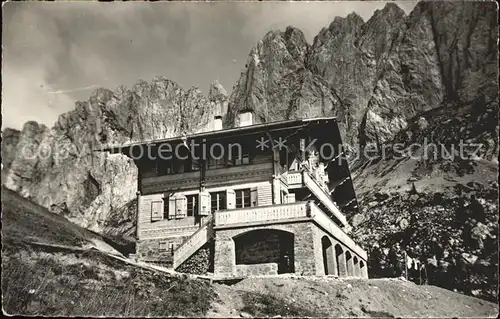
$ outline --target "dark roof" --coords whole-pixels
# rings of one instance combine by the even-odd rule
[[[181,142],[184,138],[188,139],[199,138],[221,138],[227,136],[233,136],[237,133],[248,134],[254,133],[265,130],[268,131],[273,131],[281,129],[289,129],[298,126],[305,126],[311,123],[316,123],[332,121],[336,122],[336,117],[321,117],[319,118],[279,121],[234,128],[210,131],[192,134],[184,136],[179,136],[168,138],[132,143],[119,146],[109,146],[96,149],[96,151],[107,151],[116,152],[131,147],[140,145],[157,144],[169,142]]]
[[[135,146],[166,143],[181,143],[183,139],[198,139],[203,138],[212,139],[230,137],[234,137],[237,135],[244,135],[258,133],[264,131],[269,131],[290,130],[296,128],[306,127],[311,124],[326,124],[330,122],[337,123],[336,117],[322,117],[320,118],[303,119],[295,120],[279,121],[234,128],[204,132],[182,136],[146,141],[118,146],[112,146],[99,149],[97,151],[109,151],[115,153],[126,152],[128,148]],[[349,203],[345,209],[349,206],[355,213],[359,212],[358,204],[350,172],[347,161],[344,160],[340,162],[340,167],[328,166],[328,172],[338,180],[345,180],[331,196],[337,203],[341,205]],[[328,136],[322,136],[325,138],[330,138],[337,140],[341,143],[341,135],[338,126],[334,125],[333,130],[328,132]]]

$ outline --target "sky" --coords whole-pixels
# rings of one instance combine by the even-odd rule
[[[344,17],[354,11],[367,21],[376,9],[382,9],[386,3],[381,1],[263,2],[121,2],[106,3],[94,2],[22,2],[3,3],[2,116],[2,128],[9,127],[20,129],[25,122],[33,120],[51,127],[60,114],[74,109],[75,101],[88,99],[94,89],[98,87],[113,89],[120,85],[131,86],[140,79],[149,81],[156,76],[163,76],[176,82],[185,88],[196,86],[206,94],[211,83],[217,79],[229,93],[239,77],[252,47],[270,30],[283,30],[290,25],[301,29],[310,44],[319,31],[330,24],[336,16]],[[415,5],[416,1],[395,2],[408,14]]]

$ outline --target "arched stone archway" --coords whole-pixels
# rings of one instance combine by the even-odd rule
[[[353,275],[354,277],[354,272],[353,257],[350,251],[348,249],[345,254],[347,269],[347,275],[352,277]]]
[[[361,260],[360,263],[360,276],[363,278],[368,279],[368,273],[367,268],[363,260]]]
[[[359,264],[359,262],[357,256],[354,256],[353,259],[353,275],[356,277],[360,277]]]
[[[273,229],[258,229],[246,232],[233,237],[235,252],[235,265],[242,265],[276,264],[278,274],[283,273],[294,273],[294,234],[286,231]]]
[[[347,276],[347,268],[346,264],[345,255],[343,248],[338,244],[336,244],[335,247],[335,252],[337,268],[337,273],[339,277],[343,277]]]
[[[328,237],[327,236],[323,236],[321,240],[323,261],[324,271],[325,275],[337,275],[337,270],[336,268],[333,247],[332,243]]]

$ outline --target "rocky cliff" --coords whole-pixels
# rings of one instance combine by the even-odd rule
[[[4,168],[7,170],[10,168],[11,164],[14,159],[15,150],[19,141],[20,134],[21,132],[17,130],[9,128],[6,128],[2,133],[2,148],[1,152],[2,162],[2,172]]]
[[[184,90],[171,81],[159,78],[150,83],[141,82],[130,89],[98,90],[85,102],[77,102],[75,110],[61,116],[53,128],[28,122],[18,136],[5,144],[17,145],[15,154],[3,147],[2,157],[6,166],[11,162],[6,185],[80,224],[98,231],[116,234],[130,234],[133,230],[136,167],[123,156],[92,152],[93,146],[159,138],[208,129],[214,113],[223,113],[225,127],[237,126],[238,112],[253,111],[257,122],[320,116],[338,116],[345,143],[350,144],[352,173],[362,214],[348,217],[355,226],[353,233],[366,248],[377,242],[386,249],[398,242],[422,258],[437,258],[435,251],[427,247],[429,242],[439,241],[449,255],[462,254],[472,268],[479,261],[479,294],[491,296],[491,288],[484,280],[494,278],[495,257],[492,243],[497,242],[496,211],[498,207],[496,178],[498,171],[498,68],[496,11],[493,3],[466,3],[421,2],[408,16],[394,4],[388,4],[365,22],[355,12],[344,18],[336,18],[316,36],[311,45],[300,30],[289,26],[285,31],[270,31],[251,51],[245,66],[229,97],[217,82],[211,87],[209,97],[205,97],[196,89]],[[460,140],[481,145],[480,151],[472,155],[469,149],[465,156],[422,158],[422,145],[413,148],[418,156],[398,158],[390,150],[387,156],[381,150],[397,142],[407,149],[413,143],[423,143],[426,139],[442,148],[457,150]],[[463,207],[481,214],[465,213],[464,223],[455,223]],[[374,146],[376,150],[368,155],[363,151]],[[471,231],[475,234],[472,239],[463,237]],[[452,234],[453,245],[445,235]]]
[[[134,230],[135,201],[137,170],[134,163],[124,156],[95,151],[105,145],[119,145],[130,142],[156,139],[209,129],[216,109],[221,109],[224,102],[225,90],[216,82],[210,90],[211,96],[207,98],[196,88],[185,90],[172,81],[162,78],[158,78],[149,83],[141,81],[129,89],[120,86],[114,91],[103,89],[96,90],[88,101],[76,103],[75,110],[60,116],[52,129],[31,121],[25,124],[16,145],[15,152],[9,153],[9,147],[2,146],[3,157],[6,163],[12,162],[5,181],[6,186],[66,217],[78,224],[96,231],[119,235],[131,235]],[[14,144],[7,140],[4,132],[4,145]]]
[[[227,120],[229,125],[234,124],[234,114],[246,109],[254,111],[258,120],[264,121],[326,115],[337,116],[342,119],[345,140],[353,146],[389,141],[396,133],[407,125],[407,120],[419,113],[437,107],[444,101],[470,101],[482,94],[489,101],[496,99],[497,89],[496,75],[497,57],[495,44],[497,39],[496,16],[492,6],[470,3],[457,5],[450,3],[420,3],[408,17],[396,4],[387,4],[383,10],[377,10],[366,23],[357,14],[353,13],[344,18],[336,17],[328,28],[323,28],[315,38],[312,45],[307,44],[301,31],[289,26],[285,32],[271,31],[257,45],[250,54],[246,66],[230,98]]]

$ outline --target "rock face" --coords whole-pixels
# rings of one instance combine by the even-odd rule
[[[275,31],[268,32],[265,36],[250,53],[246,66],[229,99],[229,108],[225,121],[226,126],[238,125],[236,115],[242,112],[249,111],[253,112],[255,120],[258,123],[294,118],[304,118],[331,115],[343,116],[343,108],[336,93],[323,78],[312,72],[306,66],[309,47],[302,32],[296,28],[288,27],[285,32]]]
[[[323,28],[315,38],[312,45],[307,44],[302,33],[291,26],[284,32],[273,31],[268,33],[251,52],[246,66],[230,98],[227,119],[228,126],[235,123],[235,113],[247,110],[255,111],[257,121],[266,121],[314,116],[336,116],[342,119],[345,140],[354,147],[359,144],[363,147],[371,143],[380,143],[391,140],[398,131],[406,127],[408,120],[417,114],[437,107],[445,101],[471,101],[481,94],[489,101],[496,99],[497,89],[496,74],[497,56],[495,46],[497,35],[495,12],[486,6],[472,3],[461,4],[445,3],[420,3],[408,17],[396,4],[387,4],[383,10],[377,10],[365,24],[359,15],[353,13],[344,18],[336,17],[328,28]]]
[[[9,169],[14,158],[15,150],[19,141],[20,134],[21,132],[17,130],[9,128],[6,128],[2,133],[2,151],[1,155],[2,159],[2,173],[4,168],[7,170]]]
[[[85,102],[77,102],[75,110],[61,115],[52,129],[31,121],[25,124],[17,143],[16,152],[8,155],[6,163],[12,163],[5,182],[6,186],[83,226],[96,231],[120,235],[131,235],[134,230],[137,169],[132,161],[121,155],[113,155],[95,150],[107,145],[117,145],[137,141],[144,141],[173,136],[210,129],[216,103],[224,104],[224,92],[222,87],[216,85],[218,94],[208,99],[196,88],[185,90],[172,81],[162,78],[156,78],[152,83],[140,82],[129,89],[120,86],[116,91],[99,89]]]
[[[29,121],[20,133],[4,130],[3,135],[2,160],[8,169],[5,185],[86,227],[110,234],[130,235],[134,228],[136,167],[126,157],[91,151],[97,146],[155,139],[210,129],[214,115],[223,115],[224,127],[238,126],[238,113],[252,111],[257,122],[324,116],[338,116],[343,140],[352,147],[351,168],[361,210],[359,215],[349,217],[360,243],[368,249],[375,241],[385,250],[397,243],[419,257],[432,259],[462,269],[456,261],[438,255],[430,242],[439,242],[450,256],[462,256],[472,268],[470,278],[453,277],[453,288],[461,290],[471,281],[477,284],[474,294],[492,299],[491,280],[495,281],[497,261],[495,245],[497,238],[498,185],[495,181],[498,171],[498,66],[496,13],[494,3],[420,2],[408,16],[392,2],[365,22],[354,13],[344,18],[337,18],[308,44],[300,30],[289,26],[285,31],[271,31],[252,49],[241,75],[229,97],[219,83],[213,83],[207,99],[196,89],[184,90],[171,81],[159,77],[151,83],[140,82],[131,89],[119,88],[114,91],[99,89],[85,102],[77,102],[75,110],[61,116],[53,129]],[[478,152],[467,150],[463,156],[442,156],[442,150],[459,152],[460,141],[482,145]],[[397,157],[396,150],[387,147],[396,143],[405,148],[418,143],[412,150],[416,156]],[[441,156],[423,157],[426,142],[442,145],[430,152]],[[368,154],[366,150],[374,146],[378,148]],[[462,207],[468,207],[469,212],[463,214]]]
[[[468,293],[477,292],[476,296],[494,300],[496,295],[498,256],[498,161],[498,106],[497,101],[485,104],[481,101],[438,108],[424,113],[408,121],[408,127],[399,133],[388,146],[400,145],[403,152],[396,152],[390,147],[385,148],[385,157],[373,157],[372,162],[360,161],[354,162],[353,178],[361,210],[360,214],[352,216],[353,234],[369,251],[373,251],[372,245],[376,243],[381,249],[390,248],[398,244],[407,251],[410,256],[423,260],[435,260],[429,264],[429,283]],[[371,276],[388,276],[387,268],[371,268]],[[470,261],[461,256],[469,256],[474,260]]]

